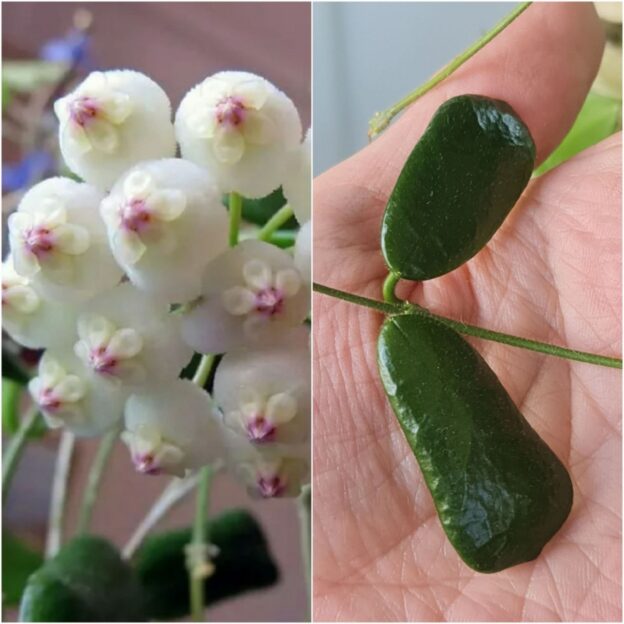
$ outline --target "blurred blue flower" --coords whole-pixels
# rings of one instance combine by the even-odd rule
[[[55,165],[52,155],[46,151],[42,150],[36,150],[27,154],[20,162],[12,164],[4,164],[2,168],[2,192],[5,193],[16,191],[25,188],[42,179],[45,175],[54,171]]]
[[[90,64],[89,50],[90,46],[90,38],[84,31],[72,29],[65,37],[48,41],[41,49],[40,54],[40,58],[53,62],[61,62],[70,65],[85,68]]]

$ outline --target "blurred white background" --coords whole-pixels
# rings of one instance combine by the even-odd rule
[[[320,2],[313,5],[314,64],[313,103],[314,129],[314,174],[317,175],[355,152],[366,144],[368,121],[376,111],[385,109],[417,87],[511,11],[516,3],[496,2],[465,3],[427,2],[397,3],[393,2],[349,3]]]

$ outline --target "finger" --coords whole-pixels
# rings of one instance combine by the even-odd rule
[[[423,132],[437,108],[447,99],[460,94],[473,93],[504,100],[512,106],[528,126],[536,143],[538,163],[543,161],[561,141],[571,126],[587,94],[599,65],[603,46],[603,31],[592,4],[566,3],[535,3],[495,39],[451,76],[425,95],[407,110],[403,116],[379,138],[346,163],[348,167],[339,172],[385,196],[390,192],[409,153]]]

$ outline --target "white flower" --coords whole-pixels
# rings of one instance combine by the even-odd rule
[[[78,340],[74,346],[74,352],[92,376],[117,386],[135,387],[153,380],[162,381],[176,378],[192,356],[192,350],[183,343],[179,334],[178,319],[168,313],[167,306],[159,304],[127,282],[97,296],[82,308],[78,321]]]
[[[257,346],[272,341],[287,329],[297,326],[305,320],[309,307],[309,289],[305,287],[290,255],[273,245],[255,240],[245,240],[235,247],[227,251],[208,265],[203,277],[202,299],[182,316],[182,334],[187,343],[197,351],[205,353],[221,353],[248,345]]]
[[[174,156],[176,148],[174,131],[171,121],[171,106],[167,96],[160,86],[143,74],[130,70],[113,70],[104,72],[93,72],[71,93],[56,102],[54,108],[60,123],[60,147],[64,159],[70,169],[87,182],[108,190],[120,175],[139,161]]]
[[[229,469],[246,487],[250,495],[255,498],[270,498],[295,497],[300,494],[302,486],[309,482],[310,463],[309,458],[309,444],[260,446],[251,444],[243,438],[228,430],[224,430],[224,438],[227,450]]]
[[[15,272],[10,255],[2,266],[2,327],[15,341],[24,346],[33,349],[52,347],[66,347],[71,344],[76,334],[76,307],[47,300],[41,296],[31,279],[21,276]]]
[[[71,353],[46,351],[39,362],[38,376],[32,379],[29,384],[30,394],[42,413],[49,427],[54,428],[65,426],[78,436],[97,436],[109,429],[121,419],[123,413],[124,395],[116,389],[100,383],[86,375],[81,365]]]
[[[309,285],[312,280],[311,253],[312,241],[312,225],[311,221],[307,221],[300,229],[297,235],[294,252],[294,262],[302,277],[305,283]]]
[[[150,386],[140,393],[134,394],[128,399],[125,410],[125,430],[122,434],[122,439],[129,448],[134,465],[139,472],[152,475],[166,473],[182,477],[187,471],[200,468],[215,461],[222,453],[223,443],[215,409],[209,394],[190,381],[178,379],[162,386]]]
[[[110,244],[116,259],[135,286],[169,302],[183,303],[198,296],[201,286],[201,274],[207,263],[228,248],[228,216],[216,187],[205,170],[190,162],[179,159],[163,159],[139,164],[119,180],[101,206],[101,212],[107,227]]]
[[[284,195],[292,209],[298,222],[302,224],[310,220],[311,216],[312,175],[311,168],[311,130],[308,130],[305,140],[298,148],[291,159],[290,164],[285,177],[282,183],[282,188]]]
[[[226,427],[256,444],[267,446],[273,443],[299,443],[309,438],[310,424],[310,387],[311,383],[310,356],[308,345],[308,329],[301,327],[286,334],[281,344],[260,349],[232,352],[225,355],[217,368],[214,384],[214,398],[224,414],[223,422]]]
[[[32,187],[23,197],[16,212],[10,215],[8,220],[9,234],[14,267],[18,274],[31,280],[45,297],[63,302],[83,300],[118,283],[124,273],[115,261],[109,248],[104,224],[100,217],[98,208],[103,195],[94,187],[65,178],[58,177],[46,180]]]
[[[263,197],[280,186],[293,151],[300,142],[302,131],[300,118],[292,101],[267,80],[251,73],[227,71],[218,73],[206,79],[186,94],[176,114],[175,126],[182,156],[207,168],[213,173],[223,192],[237,192],[247,197]]]

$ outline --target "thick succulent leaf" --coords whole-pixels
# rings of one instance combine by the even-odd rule
[[[2,538],[2,605],[7,606],[14,606],[19,604],[25,586],[29,576],[43,564],[43,558],[41,554],[33,550],[7,531],[3,531]]]

